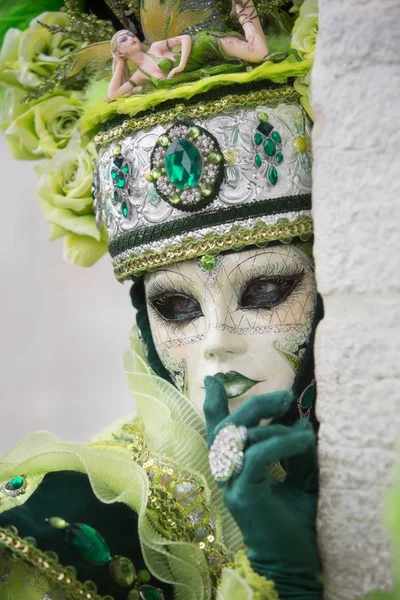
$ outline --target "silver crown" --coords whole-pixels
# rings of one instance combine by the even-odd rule
[[[219,110],[205,118],[181,118],[174,121],[132,131],[122,139],[104,146],[100,151],[95,180],[95,208],[99,225],[105,224],[110,240],[110,250],[117,279],[122,280],[162,265],[253,244],[261,245],[273,240],[289,241],[294,237],[309,238],[312,232],[310,205],[311,179],[311,123],[299,104],[282,102],[274,107],[265,102],[251,108],[237,107],[231,111]]]

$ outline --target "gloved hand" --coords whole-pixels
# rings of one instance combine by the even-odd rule
[[[248,429],[248,441],[244,451],[244,466],[240,473],[231,477],[223,486],[223,496],[225,504],[241,530],[253,570],[274,581],[280,598],[284,600],[314,600],[322,598],[321,567],[316,541],[315,523],[318,485],[315,436],[311,424],[306,420],[300,420],[294,427],[287,427],[279,424],[259,425],[261,419],[277,418],[285,414],[293,400],[293,392],[283,391],[250,398],[230,414],[228,406],[228,400],[223,384],[213,377],[206,377],[204,410],[207,427],[207,440],[210,448],[217,433],[228,424],[243,425]],[[279,461],[287,473],[285,481],[280,483],[268,473],[268,466]]]

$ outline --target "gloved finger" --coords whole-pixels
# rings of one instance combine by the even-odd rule
[[[266,440],[252,446],[245,451],[244,466],[242,471],[239,476],[242,483],[256,483],[268,478],[267,467],[270,464],[302,453],[310,447],[314,442],[315,437],[313,431],[305,431],[303,432],[295,432],[290,435],[280,436],[276,438]]]
[[[289,434],[292,430],[292,428],[287,426],[279,425],[262,425],[264,426],[253,427],[247,429],[247,439],[248,443],[253,444],[265,440],[270,439],[275,436],[281,436]]]
[[[205,401],[203,407],[206,421],[207,433],[207,443],[210,448],[215,436],[215,430],[219,423],[225,419],[229,413],[229,409],[228,398],[223,384],[213,377],[209,376],[204,378],[205,394]]]
[[[249,428],[257,426],[262,419],[268,419],[278,417],[286,413],[294,397],[292,390],[285,390],[252,397],[247,400],[235,410],[227,416],[219,423],[217,431],[221,429],[228,424],[232,423],[238,426],[243,425]]]

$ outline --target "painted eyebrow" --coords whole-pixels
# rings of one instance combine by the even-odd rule
[[[272,276],[278,274],[284,274],[285,271],[290,274],[300,272],[304,270],[304,266],[299,258],[296,256],[291,257],[291,261],[289,265],[279,261],[279,253],[271,253],[268,264],[263,264],[258,259],[266,255],[259,255],[247,258],[236,264],[227,274],[228,277],[231,277],[235,270],[245,267],[249,271],[257,269],[263,270],[263,276]],[[252,262],[251,266],[247,266],[250,261]]]

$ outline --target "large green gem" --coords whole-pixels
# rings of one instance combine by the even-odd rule
[[[199,151],[193,143],[185,139],[181,139],[175,141],[170,144],[166,152],[165,161],[166,172],[169,179],[176,187],[182,190],[195,187],[201,178],[203,168],[202,159]]]
[[[275,155],[276,150],[276,146],[274,142],[270,139],[267,139],[264,143],[264,149],[266,154],[271,157]]]
[[[111,561],[109,565],[109,569],[110,575],[114,582],[121,587],[126,588],[131,587],[136,577],[136,570],[132,562],[126,557],[114,556]]]
[[[151,586],[145,585],[144,585],[139,588],[140,596],[146,600],[161,600],[162,597],[159,591],[155,588]]]
[[[25,486],[25,478],[21,476],[17,476],[12,479],[5,484],[5,489],[9,491],[17,491],[23,489]]]
[[[94,565],[99,566],[105,565],[109,563],[111,558],[110,551],[107,543],[101,535],[93,528],[85,524],[77,523],[73,523],[68,526],[66,530],[66,539],[71,546],[78,551],[84,560]]]
[[[272,165],[269,169],[268,174],[268,178],[270,182],[272,185],[276,185],[276,184],[278,180],[278,173],[275,167],[273,166]]]

